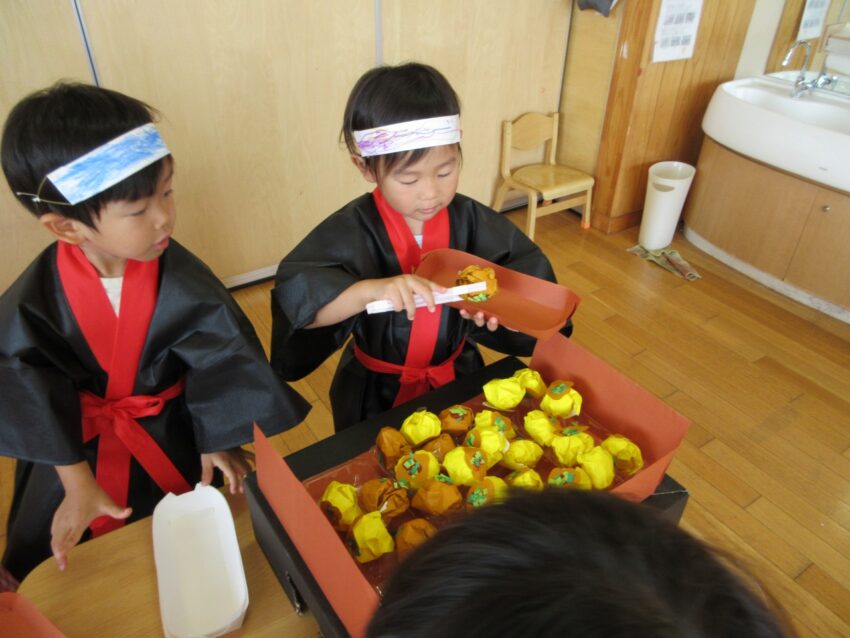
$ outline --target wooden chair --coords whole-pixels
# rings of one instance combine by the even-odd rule
[[[512,122],[508,121],[503,122],[499,181],[491,207],[498,211],[501,207],[508,192],[514,190],[526,193],[528,198],[528,212],[526,234],[533,240],[536,218],[573,207],[583,205],[581,228],[590,228],[591,199],[594,179],[591,175],[555,162],[559,114],[526,113]],[[547,143],[544,163],[511,168],[511,149],[529,150],[539,147]],[[538,198],[543,200],[538,207]]]

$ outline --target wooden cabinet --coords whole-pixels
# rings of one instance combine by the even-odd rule
[[[684,218],[689,229],[715,247],[776,280],[843,307],[850,308],[850,196],[796,177],[737,154],[706,137],[698,162],[696,177],[684,211]]]
[[[733,256],[779,279],[783,279],[812,205],[817,187],[737,154],[706,137],[699,157],[695,179],[684,212],[687,225],[707,241]]]
[[[819,188],[785,277],[785,281],[838,305],[850,309],[850,196],[824,188]]]

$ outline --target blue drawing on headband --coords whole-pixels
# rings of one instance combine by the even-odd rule
[[[70,204],[77,204],[109,188],[170,153],[154,124],[150,123],[132,130],[110,141],[75,160],[49,173],[47,177]]]

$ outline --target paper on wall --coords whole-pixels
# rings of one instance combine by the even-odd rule
[[[820,37],[822,32],[830,2],[829,0],[807,0],[801,17],[800,28],[797,35],[797,40],[807,40]]]
[[[688,58],[692,57],[698,30],[703,0],[662,0],[655,35],[652,62],[662,62]]]

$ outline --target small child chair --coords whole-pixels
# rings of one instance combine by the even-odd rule
[[[536,218],[576,206],[584,205],[581,224],[582,229],[590,228],[591,198],[595,178],[583,172],[566,166],[556,164],[555,160],[558,135],[559,113],[549,115],[531,112],[523,115],[513,121],[503,121],[499,181],[491,207],[498,211],[504,203],[504,198],[509,191],[515,190],[528,194],[528,211],[526,233],[533,240]],[[527,150],[536,148],[548,142],[544,163],[511,168],[511,149]],[[542,199],[542,205],[538,206],[538,196]]]

